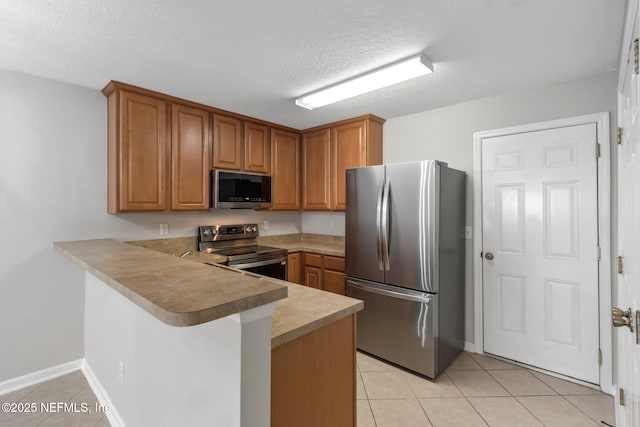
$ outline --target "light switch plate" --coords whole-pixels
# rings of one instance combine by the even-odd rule
[[[167,224],[160,224],[160,235],[168,235],[169,233],[169,225]]]

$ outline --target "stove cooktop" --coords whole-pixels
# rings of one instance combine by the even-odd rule
[[[244,259],[249,259],[269,255],[276,255],[286,253],[286,249],[255,245],[244,246],[212,250],[209,252],[219,255],[227,256],[228,261],[232,261]]]

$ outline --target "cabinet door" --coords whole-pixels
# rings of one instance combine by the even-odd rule
[[[298,252],[294,253],[288,254],[288,271],[287,280],[290,282],[301,284],[301,254]]]
[[[303,209],[308,210],[329,210],[330,198],[330,133],[329,128],[317,131],[303,134]]]
[[[171,210],[209,210],[209,184],[210,158],[210,124],[209,113],[200,109],[192,108],[177,104],[172,104],[172,133],[171,144],[172,150],[171,165],[172,187]]]
[[[214,114],[213,162],[214,168],[233,170],[241,170],[243,166],[243,153],[242,122],[238,119],[217,114]]]
[[[167,209],[167,162],[169,146],[167,127],[167,103],[159,99],[134,93],[122,92],[120,100],[120,137],[118,150],[120,157],[119,206],[117,210],[121,212],[128,211],[162,211]]]
[[[271,129],[272,172],[272,210],[299,210],[301,207],[300,176],[300,136],[296,133],[275,129]]]
[[[305,266],[304,271],[304,278],[305,276],[304,285],[318,289],[322,289],[322,272],[321,268]]]
[[[343,295],[345,295],[345,274],[341,272],[338,272],[324,269],[323,272],[322,285],[322,289],[331,292]]]
[[[244,122],[244,170],[259,173],[269,174],[271,169],[271,152],[270,131],[270,127],[250,122]]]
[[[366,143],[366,121],[363,121],[351,123],[332,128],[331,146],[331,199],[330,208],[333,210],[345,210],[346,206],[346,169],[349,168],[367,166]]]
[[[323,265],[325,269],[340,272],[345,272],[345,258],[343,257],[324,255],[323,258]]]
[[[322,255],[313,253],[306,252],[304,255],[304,262],[305,266],[309,266],[313,267],[322,268]]]

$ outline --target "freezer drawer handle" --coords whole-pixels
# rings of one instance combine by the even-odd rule
[[[398,292],[379,288],[371,286],[366,286],[362,285],[352,282],[348,282],[348,286],[369,292],[404,300],[415,302],[428,304],[431,303],[431,296],[426,296],[422,297],[420,296],[407,294],[402,292]]]

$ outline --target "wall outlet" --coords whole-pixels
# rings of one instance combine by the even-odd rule
[[[464,238],[467,240],[471,240],[473,236],[472,229],[472,227],[470,226],[465,226],[464,233]]]
[[[330,230],[334,229],[335,225],[335,221],[331,220],[329,222],[329,228]]]
[[[160,224],[160,235],[168,235],[169,233],[169,225],[167,224]]]
[[[121,384],[125,383],[124,382],[124,370],[125,366],[123,361],[119,359],[118,364],[118,379]]]
[[[267,230],[270,228],[270,222],[268,220],[264,220],[263,223],[263,227],[266,231]]]

